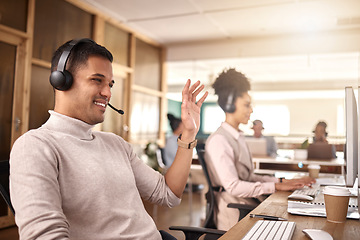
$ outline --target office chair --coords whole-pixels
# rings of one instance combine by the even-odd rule
[[[204,157],[205,152],[204,148],[205,144],[196,147],[198,158],[201,165],[207,182],[209,187],[208,191],[206,194],[207,205],[206,208],[206,218],[204,222],[204,228],[188,227],[176,227],[172,226],[168,229],[173,230],[179,230],[183,231],[187,239],[197,239],[204,234],[206,234],[205,239],[207,240],[211,240],[220,238],[226,231],[218,230],[217,229],[214,219],[215,208],[216,204],[215,194],[214,193],[215,189],[212,184]],[[248,205],[239,203],[229,203],[228,207],[232,208],[236,208],[240,211],[239,217],[239,221],[257,206],[252,205]]]
[[[166,170],[167,168],[165,164],[165,159],[164,150],[163,148],[159,148],[156,150],[156,154],[157,162],[158,164],[161,169]]]
[[[3,198],[7,204],[13,214],[15,215],[15,211],[11,203],[10,197],[9,184],[9,160],[4,160],[0,161],[0,192]]]
[[[216,228],[216,226],[214,220],[214,211],[216,204],[215,196],[214,192],[216,188],[212,184],[204,157],[205,151],[204,149],[197,148],[198,155],[199,159],[199,161],[201,164],[206,178],[209,186],[209,189],[207,195],[208,206],[207,217],[204,226],[207,227]],[[253,205],[238,203],[230,203],[226,206],[229,208],[235,208],[239,210],[239,221],[246,216],[249,212],[253,210],[257,205]],[[258,203],[261,203],[256,198],[252,198]]]

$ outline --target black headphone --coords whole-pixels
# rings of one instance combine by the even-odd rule
[[[228,96],[224,111],[228,113],[232,113],[235,112],[236,108],[234,101],[235,101],[234,94],[235,96],[235,91],[232,91]]]
[[[69,89],[72,86],[73,80],[71,73],[66,70],[66,65],[70,54],[73,47],[82,42],[86,42],[95,43],[94,41],[88,38],[85,38],[81,39],[75,39],[71,41],[67,47],[68,48],[65,48],[60,57],[57,66],[57,70],[52,72],[49,79],[52,86],[56,89],[61,91],[65,91]]]
[[[73,78],[71,74],[71,73],[66,70],[66,65],[70,54],[72,49],[78,44],[84,42],[86,42],[96,44],[94,41],[88,38],[83,38],[81,39],[75,39],[71,41],[67,47],[68,48],[65,48],[60,57],[57,66],[57,70],[52,72],[49,78],[51,85],[56,89],[62,91],[64,91],[69,90],[73,83]],[[118,109],[114,107],[109,103],[107,105],[117,112],[122,115],[124,114],[124,110]]]

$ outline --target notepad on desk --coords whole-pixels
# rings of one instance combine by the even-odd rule
[[[322,217],[326,217],[326,211],[324,202],[312,202],[294,201],[290,201],[289,199],[288,204],[288,210],[287,208],[288,213],[298,215],[311,216]],[[348,219],[354,219],[358,220],[360,215],[358,209],[357,203],[352,203],[350,202],[349,204],[347,216]],[[357,199],[353,199],[356,200],[357,202]]]

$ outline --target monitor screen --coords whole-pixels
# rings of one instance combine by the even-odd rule
[[[357,176],[358,166],[358,110],[355,96],[354,91],[352,87],[345,87],[345,103],[346,125],[346,183],[347,186],[353,186],[354,183]]]
[[[246,137],[245,140],[250,152],[252,156],[267,156],[267,143],[265,138],[260,138]]]

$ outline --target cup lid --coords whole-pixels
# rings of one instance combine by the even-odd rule
[[[349,190],[350,189],[348,189],[344,187],[330,186],[326,186],[323,191],[323,194],[338,196],[350,196],[351,194]]]
[[[309,169],[320,169],[320,165],[312,164],[311,164],[306,167]]]

